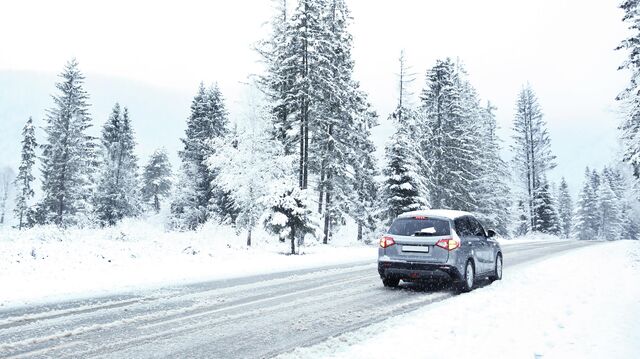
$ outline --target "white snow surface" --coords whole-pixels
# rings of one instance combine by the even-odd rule
[[[420,210],[402,213],[399,217],[407,217],[422,216],[426,217],[430,216],[441,217],[450,219],[454,219],[462,216],[471,215],[471,213],[462,211],[443,209],[430,209],[426,210]]]
[[[286,358],[528,358],[640,358],[640,241],[617,241],[587,247],[514,267],[506,267],[503,280],[442,302],[429,305],[416,311],[393,317],[376,324],[338,336],[317,345],[298,349],[281,357]]]
[[[322,245],[308,239],[299,251],[301,255],[287,255],[290,250],[290,242],[282,243],[260,230],[253,232],[253,247],[246,247],[246,232],[237,233],[228,226],[207,225],[195,232],[166,232],[163,224],[137,220],[124,222],[116,227],[104,229],[76,229],[62,230],[52,226],[41,227],[20,231],[8,228],[0,229],[0,308],[5,308],[145,289],[151,290],[163,287],[211,280],[232,278],[369,260],[373,262],[377,257],[377,248],[355,242],[355,235],[344,233],[336,237],[331,245]]]

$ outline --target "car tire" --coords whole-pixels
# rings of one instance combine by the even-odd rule
[[[493,275],[490,276],[490,280],[493,281],[500,280],[502,279],[503,267],[503,259],[501,254],[499,253],[496,257],[494,271]]]
[[[475,268],[472,260],[468,260],[465,266],[465,270],[462,277],[461,282],[459,282],[457,288],[459,293],[469,292],[474,288],[475,284]]]
[[[400,280],[396,278],[383,278],[382,281],[384,286],[387,287],[396,287],[400,284],[399,283]]]

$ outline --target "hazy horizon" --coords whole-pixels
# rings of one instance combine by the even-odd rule
[[[558,156],[558,167],[549,175],[553,181],[566,176],[574,194],[581,185],[585,166],[600,167],[616,160],[619,117],[615,97],[628,82],[627,73],[616,70],[626,55],[614,49],[627,33],[616,1],[587,2],[575,0],[530,2],[498,0],[482,2],[464,1],[454,4],[404,0],[392,6],[360,0],[348,1],[354,18],[351,29],[354,37],[355,74],[380,117],[380,126],[374,130],[374,139],[380,153],[393,129],[387,118],[397,98],[395,78],[400,50],[404,49],[416,75],[413,91],[417,97],[423,86],[425,72],[437,59],[449,56],[462,61],[482,99],[498,107],[496,113],[507,155],[516,98],[522,86],[529,82],[537,94],[548,125],[554,153]],[[264,24],[272,15],[271,2],[246,0],[224,4],[187,1],[180,5],[157,3],[152,7],[120,1],[102,5],[70,1],[55,4],[42,1],[28,1],[0,5],[0,32],[13,35],[0,37],[0,130],[0,164],[17,168],[21,128],[30,114],[41,125],[45,110],[50,107],[56,76],[69,58],[76,57],[86,77],[94,126],[101,128],[115,102],[130,107],[142,162],[154,148],[164,145],[175,159],[183,135],[190,102],[200,81],[220,83],[232,120],[239,114],[239,99],[249,75],[261,72],[259,57],[252,48],[269,30]],[[55,20],[74,17],[72,24]],[[61,35],[78,29],[70,39]],[[136,21],[145,16],[145,27]],[[38,28],[28,26],[38,21]]]

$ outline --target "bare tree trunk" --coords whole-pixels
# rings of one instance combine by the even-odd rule
[[[535,146],[533,136],[533,128],[531,108],[528,108],[529,111],[526,115],[528,119],[527,123],[528,127],[530,166],[529,164],[530,178],[529,192],[530,202],[531,230],[535,231],[536,222],[535,202],[536,188],[535,157]],[[526,105],[530,105],[530,102]]]
[[[304,123],[302,119],[300,126],[300,139],[299,170],[299,187],[304,189],[303,184],[304,162],[304,143],[303,139],[304,129]]]
[[[363,233],[363,227],[362,223],[359,222],[358,224],[358,228],[357,241],[362,241]]]
[[[320,175],[320,179],[318,188],[319,190],[318,211],[319,214],[322,214],[323,208],[324,187],[325,175],[325,160],[323,160],[321,164]]]
[[[252,229],[250,229],[248,230],[247,241],[247,246],[251,246],[252,242]]]
[[[331,220],[330,216],[331,210],[330,212],[331,196],[330,194],[327,190],[326,195],[326,204],[327,206],[325,211],[324,222],[324,231],[323,244],[328,244],[330,232],[330,220]]]
[[[160,210],[160,206],[158,192],[158,186],[156,185],[154,196],[154,208],[157,214]]]
[[[291,254],[294,255],[295,253],[295,227],[292,227],[291,230],[291,239],[290,237],[291,245]]]
[[[304,168],[303,185],[302,189],[307,189],[308,187],[308,162],[309,152],[308,148],[309,142],[309,135],[308,114],[308,110],[307,113],[307,118],[305,121],[305,139],[304,137],[305,144],[304,149],[305,147],[304,158]]]

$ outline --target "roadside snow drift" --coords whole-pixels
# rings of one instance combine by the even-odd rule
[[[640,247],[640,241],[617,241],[591,246],[546,259],[505,269],[503,280],[436,304],[432,304],[413,312],[395,317],[362,329],[336,337],[315,346],[298,349],[281,357],[286,358],[570,358],[640,358]]]
[[[25,305],[135,290],[268,273],[325,266],[367,260],[374,261],[377,255],[376,247],[350,242],[350,247],[342,246],[338,243],[328,246],[308,242],[300,248],[301,255],[287,255],[290,243],[280,243],[274,238],[258,230],[254,235],[254,246],[248,249],[245,243],[245,234],[237,235],[232,228],[221,226],[206,226],[197,232],[165,232],[162,225],[155,226],[150,223],[131,221],[109,229],[95,230],[61,230],[55,227],[40,227],[22,231],[10,229],[0,230],[0,308],[18,305]]]

